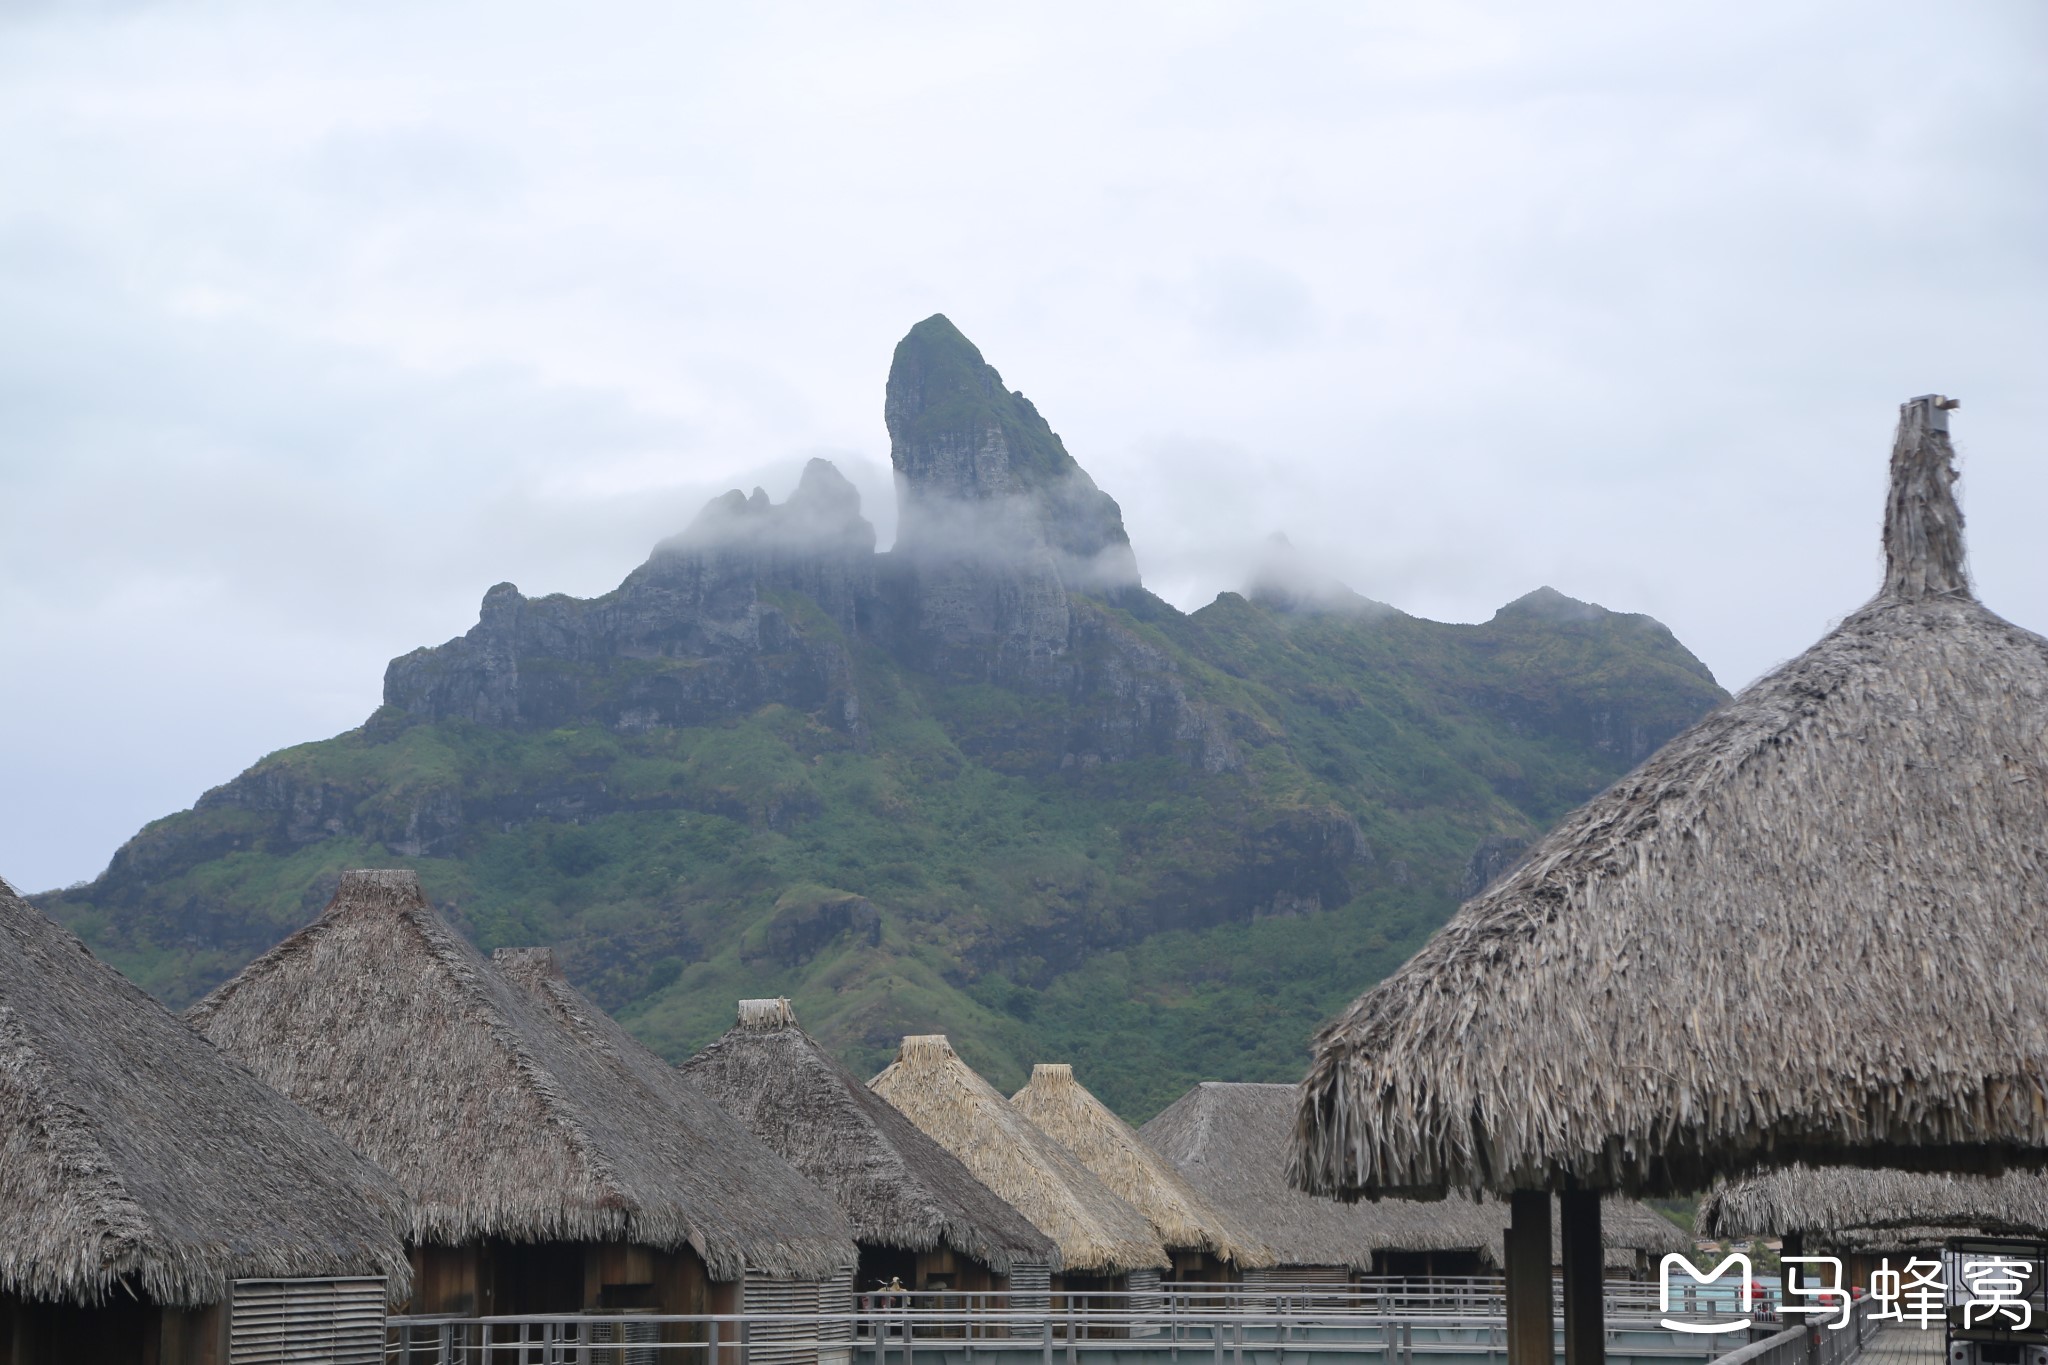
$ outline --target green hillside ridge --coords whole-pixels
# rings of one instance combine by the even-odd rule
[[[943,600],[891,555],[874,555],[844,481],[814,465],[790,504],[732,500],[744,539],[703,518],[604,599],[526,598],[502,584],[467,637],[392,662],[383,706],[359,729],[279,752],[131,839],[94,883],[36,899],[99,952],[173,1006],[187,1004],[320,910],[343,867],[408,866],[480,947],[555,944],[570,977],[664,1055],[680,1059],[728,1027],[737,998],[780,994],[854,1069],[878,1070],[904,1032],[942,1031],[999,1087],[1021,1086],[1033,1061],[1066,1059],[1121,1114],[1145,1118],[1199,1079],[1294,1080],[1312,1027],[1399,963],[1511,852],[1724,698],[1705,668],[1659,624],[1539,590],[1478,625],[1432,623],[1354,596],[1309,607],[1263,590],[1183,614],[1139,587],[1062,590],[1041,561],[947,565]],[[843,519],[814,555],[775,519],[803,502]],[[997,616],[942,613],[982,585]],[[943,394],[947,432],[975,426],[956,394]],[[1043,421],[1016,394],[1001,422]],[[999,612],[1029,597],[1039,614],[1018,625]]]

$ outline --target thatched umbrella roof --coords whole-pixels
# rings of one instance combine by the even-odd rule
[[[391,1180],[319,1123],[214,1048],[0,881],[0,1229],[0,1295],[88,1304],[132,1292],[165,1306],[194,1307],[221,1302],[237,1278],[383,1274],[396,1297],[410,1285],[402,1233],[405,1200]]]
[[[958,1159],[850,1073],[798,1025],[786,999],[740,1001],[737,1025],[683,1064],[682,1073],[837,1201],[863,1243],[920,1251],[949,1247],[1008,1275],[1014,1262],[1052,1264],[1056,1259],[1051,1240],[972,1175]]]
[[[422,1243],[459,1244],[483,1238],[611,1241],[696,1249],[714,1279],[735,1280],[749,1267],[784,1276],[824,1276],[854,1263],[850,1230],[834,1206],[720,1108],[654,1061],[565,986],[530,995],[488,963],[430,907],[410,871],[346,872],[327,911],[193,1007],[188,1016],[215,1044],[307,1107],[395,1177],[412,1202],[412,1237]]]
[[[1058,1141],[1123,1199],[1149,1218],[1166,1248],[1204,1251],[1246,1269],[1274,1265],[1274,1254],[1230,1216],[1212,1205],[1168,1162],[1147,1146],[1133,1129],[1076,1081],[1069,1064],[1035,1064],[1029,1083],[1011,1097],[1011,1103],[1035,1125]]]
[[[1714,1237],[1831,1233],[1838,1229],[1931,1226],[2048,1236],[2048,1175],[2016,1171],[2000,1176],[1796,1166],[1753,1175],[1717,1186],[1700,1202],[1697,1224],[1703,1235]]]
[[[2040,1161],[2048,1137],[2048,940],[2038,910],[2048,899],[2048,642],[1984,609],[1966,584],[1944,401],[1928,397],[1903,405],[1884,537],[1889,566],[1881,593],[1808,651],[1758,681],[1564,821],[1492,887],[1464,905],[1415,957],[1322,1030],[1302,1093],[1292,1177],[1302,1188],[1340,1193],[1582,1187],[1657,1194],[1706,1188],[1715,1174],[1789,1161],[1979,1170]],[[1781,1029],[1796,1019],[1802,1046],[1782,1047]]]
[[[986,1186],[1026,1216],[1054,1245],[1059,1255],[1053,1270],[1084,1274],[1118,1274],[1145,1268],[1167,1268],[1172,1263],[1148,1219],[1118,1196],[1070,1152],[1031,1123],[958,1056],[944,1035],[915,1035],[904,1037],[896,1059],[870,1082],[871,1088],[954,1155]]]
[[[1286,1169],[1296,1109],[1297,1087],[1281,1084],[1201,1082],[1139,1129],[1139,1136],[1173,1165],[1200,1192],[1268,1246],[1281,1264],[1344,1266],[1369,1272],[1376,1252],[1478,1252],[1488,1263],[1499,1264],[1509,1207],[1503,1202],[1481,1203],[1456,1195],[1436,1202],[1391,1198],[1349,1204],[1300,1192],[1287,1184]],[[1676,1226],[1635,1202],[1610,1198],[1603,1209],[1603,1244],[1615,1250],[1683,1251],[1692,1245]]]

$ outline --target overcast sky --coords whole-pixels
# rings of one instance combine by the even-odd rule
[[[1476,621],[1537,584],[1665,621],[1732,688],[1802,648],[1874,589],[1884,462],[1899,400],[1931,389],[1953,394],[1979,595],[2020,624],[2048,629],[2040,432],[2048,428],[2048,8],[2012,3],[1446,4],[748,5],[461,3],[46,4],[0,3],[0,874],[28,890],[94,876],[123,839],[278,747],[351,728],[376,705],[387,658],[464,632],[491,583],[589,595],[609,588],[712,495],[736,484],[786,496],[804,459],[825,454],[860,484],[886,544],[892,524],[881,391],[892,344],[913,321],[942,310],[1035,402],[1125,514],[1147,584],[1187,610],[1240,583],[1261,539],[1280,529],[1359,591],[1433,618]]]

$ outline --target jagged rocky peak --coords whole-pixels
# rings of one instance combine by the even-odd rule
[[[560,595],[528,600],[509,582],[487,592],[476,627],[455,640],[394,659],[386,670],[385,703],[415,717],[454,716],[492,724],[550,726],[593,718],[622,729],[700,723],[746,712],[770,700],[801,707],[857,737],[864,732],[845,638],[858,631],[876,592],[874,529],[861,515],[859,493],[828,461],[812,459],[792,496],[778,505],[757,488],[750,496],[734,490],[712,500],[683,532],[667,539],[613,592],[589,601]],[[838,631],[813,629],[813,613],[786,611],[787,594],[805,597]],[[611,678],[607,665],[618,658],[637,661],[631,672]]]
[[[885,417],[901,497],[897,550],[908,560],[925,563],[1050,560],[1063,587],[1105,593],[1140,583],[1136,562],[1116,501],[1097,487],[1028,398],[1005,387],[1001,376],[945,315],[934,315],[913,327],[895,350],[886,390]]]
[[[661,542],[654,551],[656,557],[726,549],[769,551],[784,554],[871,554],[875,546],[875,529],[861,514],[860,492],[829,461],[816,457],[808,462],[792,495],[777,505],[757,486],[749,496],[735,489],[711,500],[684,531]]]

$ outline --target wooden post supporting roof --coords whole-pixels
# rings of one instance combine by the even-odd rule
[[[1784,1304],[1793,1305],[1799,1302],[1797,1291],[1802,1282],[1802,1267],[1790,1258],[1805,1255],[1803,1233],[1793,1232],[1784,1235],[1781,1244],[1781,1297]],[[1817,1359],[1820,1339],[1818,1330],[1809,1330],[1807,1342],[1807,1360]],[[1769,1312],[1768,1304],[1756,1306],[1758,1311]],[[1810,1328],[1814,1325],[1811,1319],[1805,1319]]]
[[[1569,1189],[1560,1196],[1565,1348],[1565,1365],[1601,1365],[1605,1358],[1603,1287],[1604,1263],[1601,1230],[1601,1195],[1596,1191]]]
[[[1555,1325],[1552,1311],[1551,1248],[1551,1200],[1548,1192],[1517,1190],[1511,1196],[1512,1220],[1506,1236],[1506,1288],[1508,1365],[1555,1365]]]

